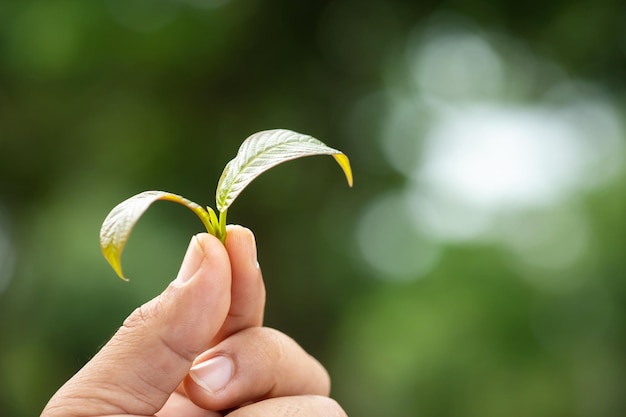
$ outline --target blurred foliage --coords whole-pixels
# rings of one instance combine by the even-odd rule
[[[52,393],[100,347],[134,308],[159,293],[176,272],[190,236],[202,228],[193,215],[177,205],[156,204],[138,224],[123,259],[130,283],[118,281],[100,254],[97,239],[100,224],[110,209],[124,198],[147,189],[163,189],[210,205],[221,169],[248,135],[262,129],[282,127],[311,134],[352,157],[356,187],[348,191],[332,159],[313,158],[283,165],[259,178],[234,204],[228,219],[254,229],[268,291],[267,324],[289,333],[330,368],[335,396],[353,416],[486,416],[622,416],[626,410],[626,332],[626,185],[623,118],[626,99],[626,8],[617,0],[530,2],[340,0],[309,2],[232,0],[23,0],[0,2],[0,387],[0,408],[7,417],[36,416]],[[451,240],[441,230],[470,225],[471,210],[459,203],[440,231],[408,233],[415,208],[402,206],[404,197],[427,187],[398,166],[420,168],[429,154],[427,145],[442,110],[474,100],[500,109],[518,106],[572,110],[573,132],[590,129],[598,142],[612,146],[572,184],[566,196],[536,207],[514,206],[494,212],[479,212],[490,224],[485,234]],[[445,36],[459,35],[464,42],[445,43]],[[592,103],[580,112],[564,105]],[[414,59],[437,64],[411,68]],[[583,156],[598,150],[593,141]]]

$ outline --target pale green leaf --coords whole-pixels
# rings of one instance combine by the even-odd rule
[[[352,186],[352,174],[348,158],[340,151],[329,147],[313,137],[288,130],[278,129],[258,132],[247,138],[242,144],[235,158],[227,164],[218,183],[216,194],[216,204],[219,211],[224,212],[232,203],[245,187],[263,172],[283,162],[306,156],[319,155],[332,155],[341,167],[350,186]]]
[[[201,219],[207,228],[211,227],[208,216],[204,209],[195,203],[178,195],[162,191],[145,191],[126,200],[114,207],[105,219],[102,225],[100,233],[100,245],[104,256],[120,278],[126,280],[123,274],[121,266],[121,255],[127,241],[133,228],[139,219],[151,204],[158,200],[166,200],[176,202],[187,207],[196,213]]]

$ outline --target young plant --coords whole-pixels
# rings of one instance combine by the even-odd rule
[[[236,156],[226,165],[218,182],[216,193],[216,205],[219,215],[210,207],[204,208],[182,196],[162,191],[146,191],[129,198],[113,208],[103,222],[100,233],[100,245],[104,256],[120,278],[127,280],[123,274],[121,264],[121,255],[133,227],[151,204],[158,200],[164,200],[176,202],[188,208],[198,216],[209,233],[217,237],[224,243],[226,238],[226,220],[228,208],[247,185],[262,173],[283,162],[301,157],[324,154],[333,156],[342,169],[351,188],[352,184],[352,173],[348,157],[338,150],[329,147],[313,137],[282,129],[274,129],[256,133],[247,138],[240,147]]]

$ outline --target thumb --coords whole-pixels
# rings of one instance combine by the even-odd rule
[[[91,361],[60,389],[47,405],[41,417],[66,416],[82,417],[113,414],[153,415],[160,409],[188,372],[195,357],[209,347],[210,342],[222,325],[229,310],[231,275],[229,258],[224,246],[214,237],[205,233],[193,237],[177,277],[159,296],[135,310],[113,337]]]

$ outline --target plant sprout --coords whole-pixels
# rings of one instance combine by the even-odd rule
[[[310,136],[283,129],[260,131],[247,138],[240,147],[236,156],[225,167],[217,185],[216,200],[217,213],[210,206],[205,208],[179,195],[163,191],[146,191],[133,196],[114,207],[103,222],[100,233],[100,245],[104,256],[119,277],[126,281],[121,266],[121,254],[133,228],[139,219],[151,204],[158,200],[172,201],[187,207],[199,217],[208,232],[218,238],[224,243],[226,238],[226,219],[228,209],[243,189],[262,173],[283,162],[307,156],[318,155],[331,155],[343,170],[349,186],[353,184],[352,173],[348,157],[340,151],[329,147],[320,141]]]

